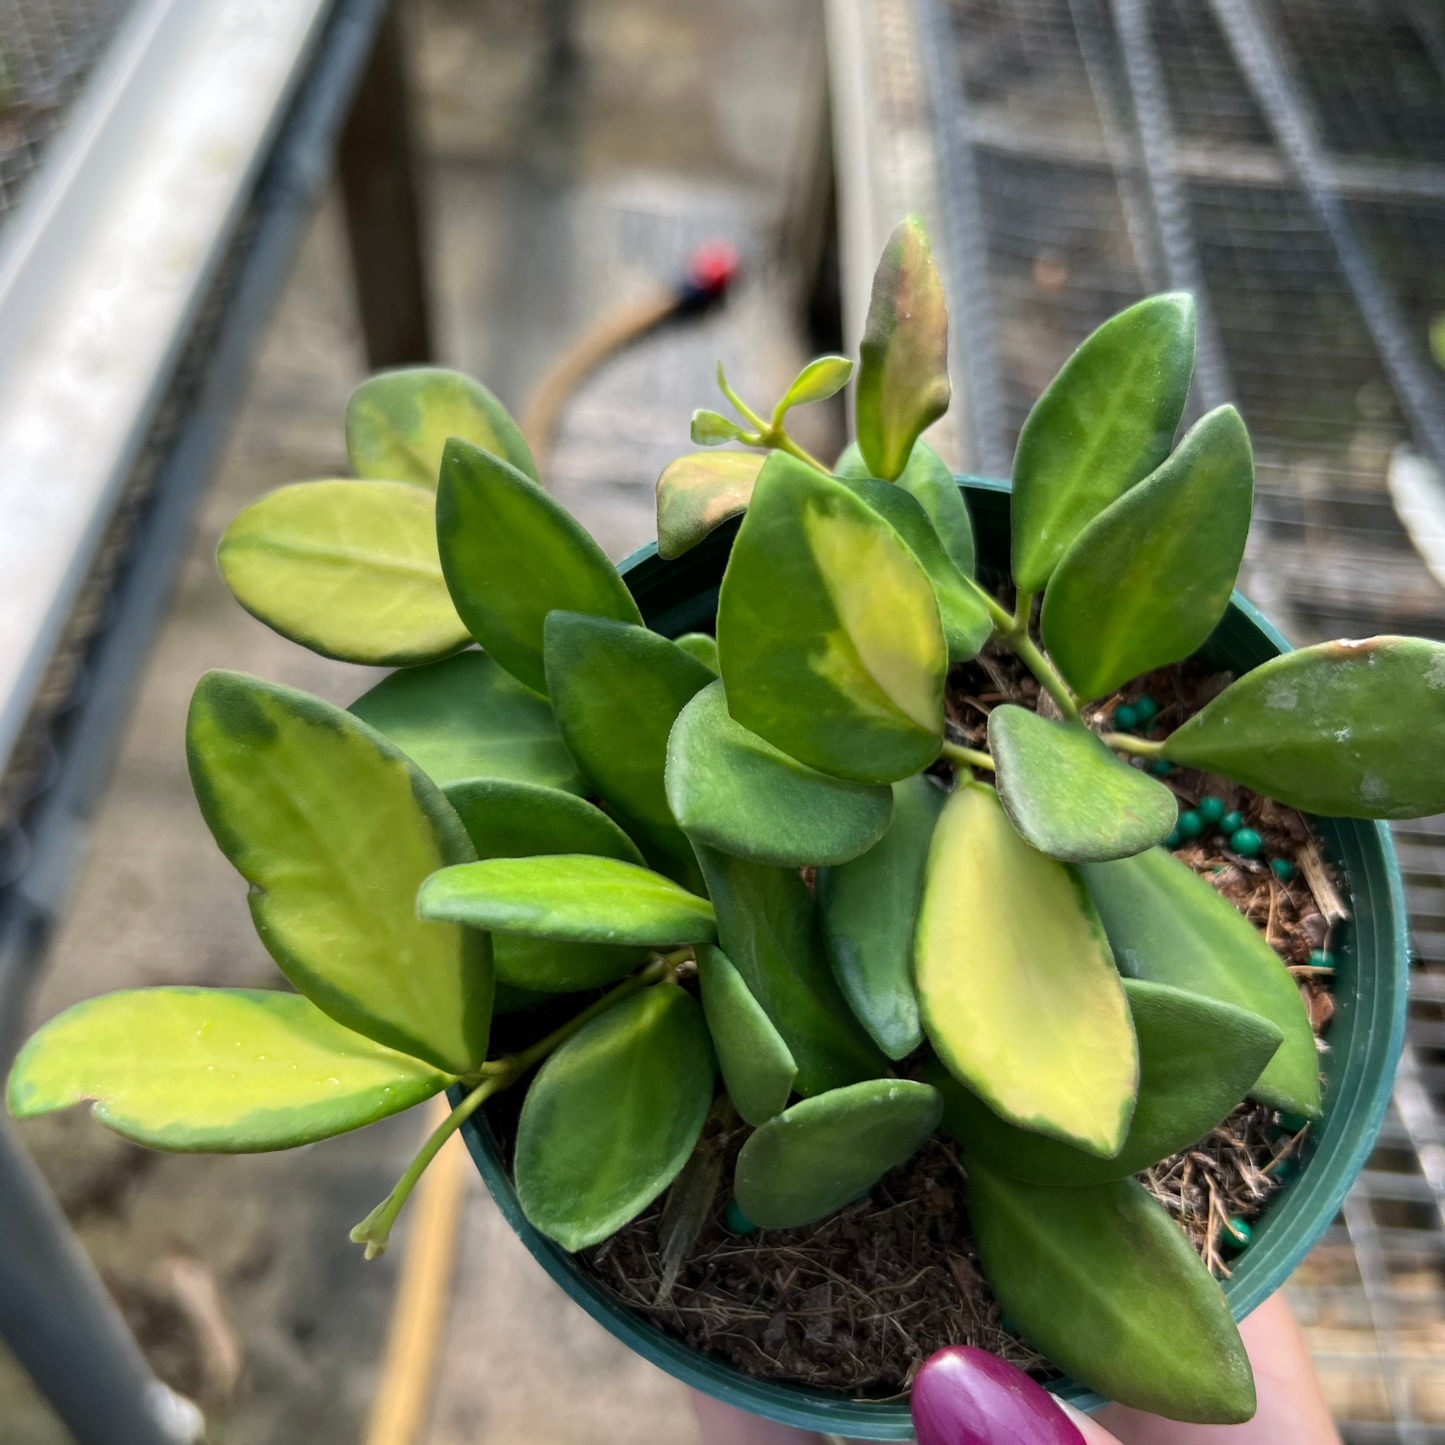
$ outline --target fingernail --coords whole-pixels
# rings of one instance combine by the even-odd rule
[[[1018,1368],[985,1351],[956,1345],[936,1352],[921,1367],[912,1386],[911,1411],[917,1445],[1085,1445],[1084,1437],[1043,1387]]]

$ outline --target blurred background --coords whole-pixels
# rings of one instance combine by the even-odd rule
[[[619,560],[653,536],[653,483],[687,441],[692,408],[715,403],[715,362],[754,404],[770,402],[809,354],[856,346],[874,260],[895,220],[914,210],[926,220],[950,297],[955,405],[930,438],[959,471],[1005,476],[1026,409],[1086,332],[1141,294],[1186,287],[1200,302],[1200,353],[1191,414],[1231,399],[1249,422],[1258,461],[1256,525],[1241,585],[1297,642],[1399,630],[1445,638],[1445,373],[1445,199],[1445,9],[1424,0],[0,0],[0,1052],[69,1003],[113,988],[157,983],[266,984],[275,974],[250,925],[242,884],[213,845],[190,796],[181,738],[190,690],[206,667],[236,667],[349,703],[376,675],[293,647],[242,612],[215,575],[214,545],[236,510],[282,482],[344,474],[343,404],[370,368],[429,360],[471,371],[520,414],[548,369],[596,324],[681,283],[700,244],[726,242],[741,264],[722,303],[655,327],[607,357],[566,395],[544,474],[553,492]],[[192,1439],[193,1417],[154,1381],[203,1406],[211,1440],[231,1445],[695,1441],[683,1388],[630,1354],[566,1300],[508,1231],[474,1176],[467,1180],[433,1372],[407,1433],[378,1419],[408,1220],[388,1256],[364,1266],[346,1231],[384,1195],[422,1137],[411,1115],[284,1156],[166,1157],[126,1145],[80,1111],[0,1132],[0,1440],[9,1445]],[[1347,1442],[1445,1442],[1445,825],[1426,819],[1397,829],[1417,956],[1407,1052],[1379,1148],[1333,1229],[1287,1287]],[[845,414],[830,403],[798,417],[803,444],[827,458],[842,448]],[[106,1392],[139,1389],[150,1404],[133,1422]],[[68,1282],[30,1298],[35,1277]]]

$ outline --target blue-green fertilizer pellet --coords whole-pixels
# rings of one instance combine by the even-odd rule
[[[1137,721],[1141,725],[1146,725],[1156,717],[1159,711],[1158,704],[1146,693],[1133,702],[1133,708]]]
[[[1228,836],[1242,827],[1243,823],[1242,815],[1237,811],[1231,811],[1222,817],[1219,823],[1219,831]]]
[[[728,1229],[733,1233],[740,1236],[745,1236],[757,1232],[759,1227],[746,1217],[734,1198],[729,1200],[725,1213],[725,1222]]]
[[[1135,707],[1128,704],[1123,704],[1115,709],[1113,716],[1113,724],[1119,731],[1126,732],[1132,731],[1138,724],[1139,717]]]
[[[1236,1251],[1243,1250],[1252,1240],[1252,1231],[1247,1221],[1234,1217],[1226,1220],[1222,1234],[1222,1242],[1228,1247]]]
[[[1149,763],[1149,771],[1155,775],[1161,777],[1169,776],[1173,768],[1173,764],[1164,759],[1157,759]]]
[[[1270,869],[1281,882],[1289,882],[1294,876],[1294,866],[1288,859],[1277,857],[1270,860]]]
[[[1183,839],[1193,839],[1200,836],[1204,828],[1204,823],[1197,811],[1190,809],[1182,812],[1178,815],[1176,823],[1176,830]]]
[[[1213,795],[1206,795],[1199,800],[1197,811],[1206,824],[1213,825],[1218,824],[1225,814],[1225,806],[1223,800]]]
[[[1242,827],[1229,834],[1229,848],[1236,854],[1242,857],[1255,857],[1262,851],[1263,841],[1259,833],[1252,829]]]

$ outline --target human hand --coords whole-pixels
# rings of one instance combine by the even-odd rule
[[[1250,1315],[1239,1327],[1254,1370],[1259,1402],[1255,1418],[1239,1426],[1187,1425],[1111,1404],[1092,1418],[1062,1406],[1020,1370],[980,1351],[941,1351],[926,1363],[915,1382],[913,1396],[914,1425],[919,1445],[1283,1445],[1339,1445],[1301,1335],[1282,1297],[1276,1295]],[[703,1445],[823,1445],[822,1437],[761,1421],[702,1396],[694,1396]]]

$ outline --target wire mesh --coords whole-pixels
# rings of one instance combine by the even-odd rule
[[[0,228],[19,202],[27,182],[39,165],[49,142],[57,134],[91,70],[131,6],[133,0],[0,0]]]
[[[1256,527],[1243,583],[1301,639],[1393,629],[1445,636],[1445,594],[1415,554],[1389,500],[1387,471],[1402,442],[1428,454],[1445,426],[1445,386],[1427,358],[1428,327],[1445,306],[1445,13],[1426,0],[947,0],[956,90],[935,101],[940,151],[966,150],[979,252],[961,263],[981,273],[991,300],[990,335],[979,340],[995,363],[1000,406],[972,423],[976,451],[1009,456],[1029,407],[1075,345],[1099,322],[1147,292],[1177,285],[1195,290],[1218,354],[1197,368],[1193,412],[1227,399],[1240,406],[1254,439],[1258,472]],[[1397,826],[1416,956],[1407,1052],[1381,1141],[1339,1221],[1288,1286],[1346,1441],[1445,1441],[1445,1129],[1445,818]]]

